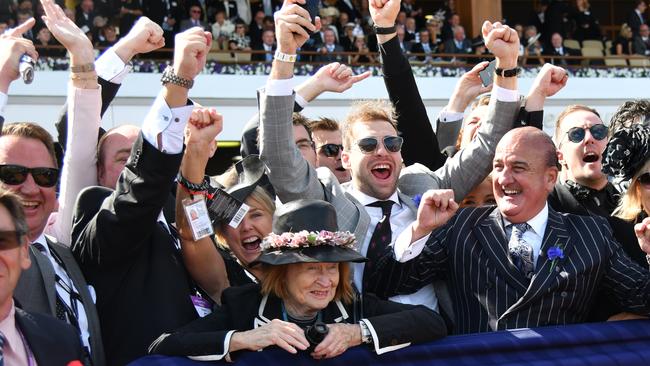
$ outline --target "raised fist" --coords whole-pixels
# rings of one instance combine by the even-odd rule
[[[320,30],[320,17],[312,20],[307,10],[298,5],[304,4],[306,0],[285,0],[281,9],[274,14],[276,33],[276,38],[279,50],[284,53],[291,54],[295,54],[297,49],[303,45],[310,37],[305,28],[312,32]]]
[[[398,14],[400,10],[401,0],[369,0],[369,9],[371,17],[374,23],[378,27],[390,27],[394,25]]]
[[[486,47],[494,54],[497,60],[497,67],[510,69],[516,67],[520,43],[518,35],[516,31],[508,26],[498,22],[492,23],[486,20],[482,27],[482,33]]]
[[[164,46],[165,44],[162,28],[147,17],[141,16],[131,29],[128,34],[121,38],[115,46],[115,48],[124,48],[127,54],[128,60],[137,54],[142,54],[150,52]]]
[[[178,76],[187,79],[193,80],[201,71],[204,67],[206,62],[206,57],[210,49],[212,40],[211,33],[205,31],[199,27],[193,27],[175,36],[174,63],[174,73]]]

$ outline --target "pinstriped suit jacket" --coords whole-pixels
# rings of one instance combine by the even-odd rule
[[[644,315],[650,315],[650,273],[630,259],[612,237],[611,229],[604,218],[558,213],[550,208],[547,226],[533,278],[529,284],[509,259],[501,213],[495,207],[463,208],[444,226],[434,232],[421,254],[407,263],[398,263],[390,257],[384,257],[377,266],[377,276],[384,276],[378,280],[390,281],[401,291],[408,292],[436,278],[446,278],[450,289],[456,316],[456,333],[467,333],[583,322],[587,315],[598,289],[606,290],[626,311]],[[564,247],[564,258],[553,263],[546,256],[547,250],[554,246]],[[391,272],[399,275],[390,278]]]

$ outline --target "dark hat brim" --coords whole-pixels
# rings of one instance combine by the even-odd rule
[[[280,265],[297,263],[342,262],[354,262],[359,263],[367,261],[367,258],[363,256],[353,249],[336,246],[326,245],[315,246],[300,248],[276,248],[265,251],[255,260],[250,264],[253,266],[262,263],[273,265]]]

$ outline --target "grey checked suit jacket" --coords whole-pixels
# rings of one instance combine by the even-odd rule
[[[364,242],[370,220],[364,206],[347,193],[345,189],[327,168],[314,169],[304,159],[294,144],[292,122],[294,96],[267,96],[262,89],[258,94],[260,113],[260,156],[269,169],[268,176],[280,200],[286,202],[306,198],[327,200],[336,208],[339,228],[354,233],[359,244]],[[472,144],[447,161],[444,166],[433,172],[419,163],[402,169],[398,185],[401,200],[409,205],[413,201],[406,196],[412,197],[429,189],[454,189],[456,202],[460,202],[467,193],[485,178],[491,169],[492,160],[497,143],[506,132],[510,130],[519,108],[519,102],[498,102],[490,104],[487,120],[482,123]],[[415,206],[409,206],[415,214]]]
[[[498,209],[493,206],[461,209],[446,225],[433,232],[421,254],[408,262],[398,263],[391,257],[385,257],[376,264],[377,281],[392,281],[397,290],[406,293],[436,279],[446,278],[451,292],[456,318],[456,333],[470,333],[509,329],[578,323],[585,321],[598,290],[604,290],[626,311],[648,316],[650,312],[650,273],[630,259],[612,237],[611,229],[603,217],[560,214],[549,207],[549,216],[533,278],[528,282],[510,260],[501,215]],[[553,246],[562,247],[564,258],[551,261],[545,253]],[[382,275],[389,271],[398,271],[403,277],[390,279]]]
[[[29,269],[22,272],[13,296],[25,311],[46,314],[56,317],[55,304],[56,300],[55,277],[54,269],[49,259],[37,249],[30,245],[30,258],[32,263]],[[100,366],[105,364],[105,359],[98,315],[87,284],[82,273],[69,248],[55,242],[53,238],[47,236],[46,240],[50,250],[56,252],[64,264],[67,272],[81,296],[88,321],[92,354],[93,365]]]

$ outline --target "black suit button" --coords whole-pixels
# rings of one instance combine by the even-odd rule
[[[565,291],[562,291],[560,295],[561,297],[566,298],[568,295],[569,294]]]

